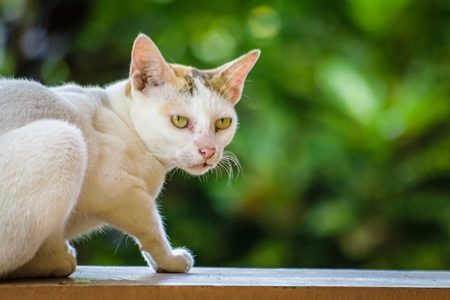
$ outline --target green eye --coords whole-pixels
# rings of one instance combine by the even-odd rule
[[[186,117],[176,115],[177,116],[172,116],[171,119],[172,124],[176,127],[182,129],[182,128],[186,128],[188,124],[188,121]]]
[[[215,124],[216,129],[221,130],[227,129],[231,125],[232,121],[232,119],[228,117],[224,117],[226,118],[221,118],[216,121]]]

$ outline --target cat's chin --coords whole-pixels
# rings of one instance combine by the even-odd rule
[[[197,175],[195,176],[201,175],[205,173],[210,170],[213,166],[211,166],[205,163],[203,163],[199,164],[193,165],[187,168],[184,168],[185,171],[192,175]]]

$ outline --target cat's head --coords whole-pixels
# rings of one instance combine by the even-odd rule
[[[255,50],[231,62],[212,70],[200,70],[190,67],[167,63],[154,43],[146,35],[139,35],[133,46],[129,82],[127,88],[127,94],[131,98],[130,109],[130,116],[136,130],[149,149],[162,164],[168,169],[177,167],[195,175],[199,175],[216,166],[223,157],[224,149],[231,141],[235,133],[238,123],[234,107],[241,97],[243,86],[247,75],[259,57],[260,52]]]

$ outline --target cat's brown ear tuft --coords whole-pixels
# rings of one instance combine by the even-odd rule
[[[133,46],[132,55],[132,59],[130,69],[130,77],[132,85],[135,89],[140,91],[149,86],[158,86],[162,85],[173,78],[174,75],[172,70],[168,65],[157,47],[150,38],[143,34],[140,34],[136,39]]]
[[[220,73],[219,74],[222,78],[223,82],[225,95],[234,105],[240,100],[245,81],[248,74],[258,59],[260,55],[260,50],[253,50],[246,54],[233,61],[228,63],[217,69]]]

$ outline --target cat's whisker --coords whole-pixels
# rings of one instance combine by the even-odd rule
[[[232,96],[228,96],[228,98],[226,95],[231,88],[236,85],[238,84],[234,84],[226,88],[222,88],[221,91],[220,96],[226,99],[226,100],[230,100]],[[226,87],[226,84],[224,84],[223,87]]]
[[[226,86],[231,79],[235,77],[233,76],[240,70],[242,66],[238,66],[240,67],[236,68],[236,70],[228,76],[227,80],[224,82],[223,86]]]
[[[220,96],[227,99],[227,100],[231,97],[227,97],[225,96],[228,91],[231,87],[227,89],[223,89],[228,85],[228,82],[232,79],[235,74],[241,67],[238,67],[226,80],[222,85],[222,87],[219,91],[219,96]],[[220,75],[223,73],[221,72],[219,75]]]
[[[241,66],[235,70],[232,74],[223,84],[219,94],[220,96],[226,98],[224,99],[230,100],[232,96],[228,96],[228,98],[226,95],[230,89],[241,84],[242,83],[237,82],[231,85],[227,87],[227,86],[229,81],[241,67]],[[245,97],[249,99],[251,99],[246,95],[241,94],[241,97]],[[249,80],[245,80],[245,82],[254,82],[250,80]],[[226,87],[228,88],[224,89],[224,87]]]
[[[249,100],[251,101],[251,99],[248,95],[242,94],[241,98],[244,97]]]
[[[168,181],[173,179],[174,175],[176,177],[178,177],[186,178],[186,172],[183,170],[177,167],[174,167],[168,172],[166,177]]]
[[[236,83],[230,86],[225,90],[224,89],[222,97],[227,98],[225,99],[230,100],[233,96],[231,95],[227,97],[225,96],[228,92],[228,91],[234,87],[235,86],[240,84],[238,83]]]
[[[199,180],[202,182],[207,182],[208,180],[208,176],[209,172],[207,172],[199,176]]]
[[[225,151],[223,156],[221,160],[218,162],[217,167],[217,174],[221,175],[224,169],[228,176],[228,185],[230,186],[233,180],[234,174],[234,166],[236,169],[237,173],[236,180],[241,172],[242,174],[242,168],[237,158],[232,152],[226,151]]]
[[[120,246],[123,241],[123,240],[128,236],[123,234],[121,235],[117,238],[116,239],[114,242],[114,243],[118,243],[117,244],[116,248],[114,254],[115,256]]]
[[[229,86],[228,86],[228,83],[230,79],[234,77],[236,73],[240,70],[242,66],[239,66],[227,79],[223,84],[222,87],[220,94],[220,95],[228,100],[233,96],[225,97],[227,96],[225,96],[231,88],[235,87],[233,86],[241,85],[241,83],[239,82],[237,82]],[[246,80],[244,81],[246,82],[250,82],[252,81]],[[223,89],[223,87],[227,87],[227,85],[228,87],[227,89]]]
[[[214,173],[215,173],[216,177],[215,181],[217,182],[218,178],[222,176],[221,162],[219,161],[216,168],[213,169]]]

